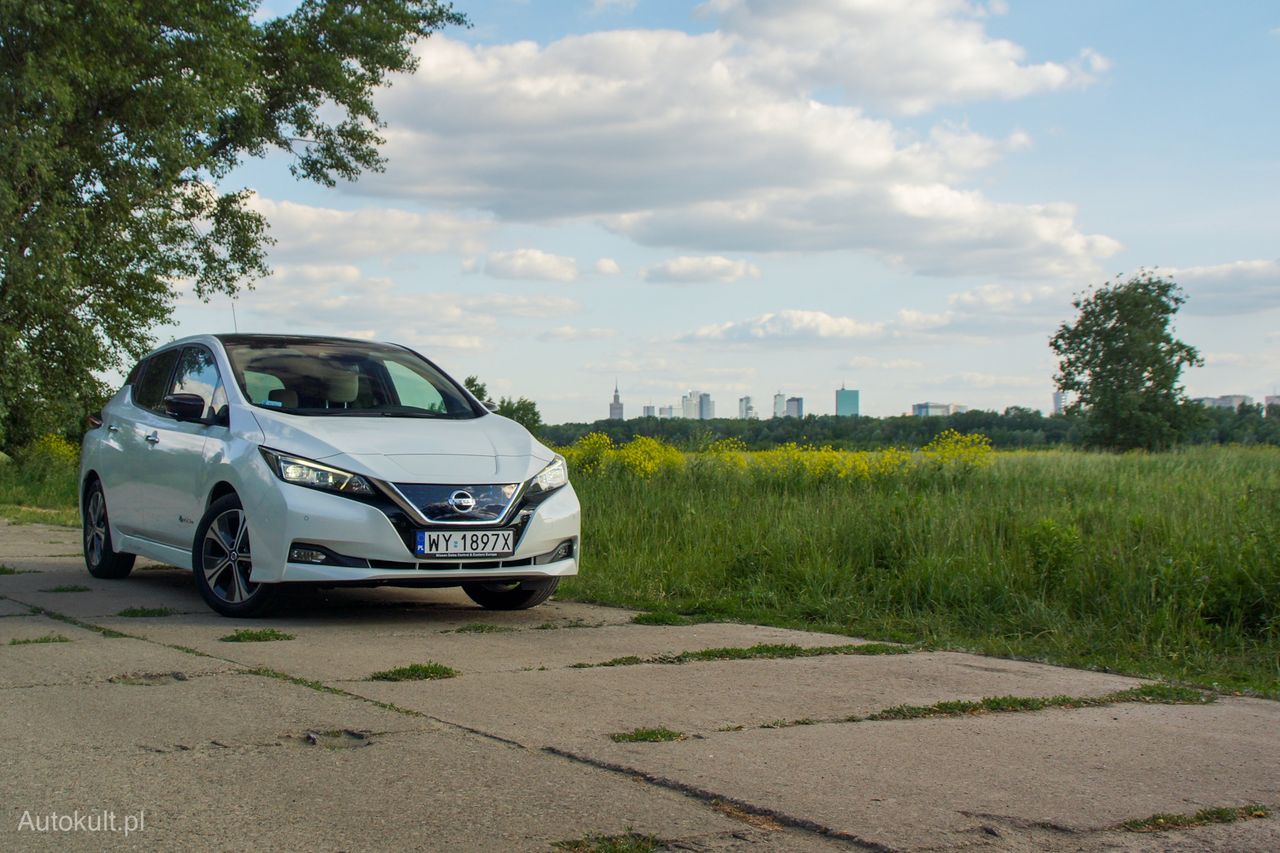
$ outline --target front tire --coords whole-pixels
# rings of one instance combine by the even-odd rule
[[[276,604],[279,592],[278,585],[251,582],[252,554],[246,515],[237,495],[231,494],[218,499],[209,507],[197,528],[193,547],[192,564],[197,588],[208,605],[219,614],[230,617],[251,618],[264,615]]]
[[[87,570],[93,577],[103,579],[121,579],[129,576],[135,561],[135,555],[115,551],[113,546],[104,492],[100,481],[94,479],[86,492],[82,522],[84,556]]]
[[[544,580],[467,583],[462,585],[464,592],[476,603],[487,609],[498,610],[521,610],[531,608],[546,601],[558,587],[559,577],[552,577]]]

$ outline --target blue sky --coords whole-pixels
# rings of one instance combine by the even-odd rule
[[[998,409],[1011,405],[1049,408],[1054,362],[1046,340],[1071,313],[1071,295],[1143,266],[1167,270],[1189,294],[1176,329],[1208,362],[1184,377],[1191,395],[1280,394],[1280,7],[1273,3],[961,2],[957,0],[764,0],[563,2],[457,2],[475,24],[423,42],[420,70],[378,95],[388,140],[386,172],[332,189],[293,182],[282,154],[244,165],[225,184],[252,188],[274,231],[273,275],[237,299],[236,316],[241,331],[298,331],[393,340],[416,347],[456,375],[478,374],[495,394],[531,396],[549,422],[603,418],[616,378],[630,417],[646,404],[675,404],[690,388],[712,393],[723,416],[747,393],[763,411],[776,391],[806,397],[806,412],[831,413],[839,385],[861,389],[864,414],[891,416],[924,399]],[[164,336],[231,329],[230,299],[183,300]]]

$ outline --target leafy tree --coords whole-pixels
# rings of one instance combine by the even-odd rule
[[[542,418],[534,400],[524,397],[515,399],[503,397],[498,400],[497,414],[511,419],[519,423],[535,435],[539,433],[543,425]]]
[[[231,293],[265,273],[266,222],[250,205],[250,191],[220,186],[237,164],[277,149],[291,153],[294,176],[327,185],[382,166],[380,128],[372,94],[395,74],[414,69],[413,44],[446,25],[465,25],[466,19],[441,0],[304,0],[287,16],[257,20],[258,0],[0,0],[0,340],[0,443],[15,445],[70,419],[103,389],[93,373],[117,367],[151,347],[149,330],[169,317],[180,281],[201,298]]]
[[[539,434],[544,425],[541,415],[534,401],[524,397],[514,398],[502,397],[497,401],[496,413],[519,423],[535,435]],[[470,375],[465,378],[463,384],[480,402],[490,402],[486,384],[480,381],[476,375]]]
[[[1176,283],[1143,269],[1126,281],[1108,284],[1072,301],[1079,314],[1073,324],[1062,324],[1049,343],[1059,359],[1058,389],[1076,394],[1068,412],[1085,414],[1087,444],[1115,449],[1161,449],[1176,443],[1194,423],[1199,409],[1188,402],[1179,381],[1183,368],[1204,363],[1196,349],[1173,337],[1171,321],[1186,298]]]
[[[464,385],[476,398],[482,402],[488,402],[489,398],[486,384],[482,383],[476,375],[469,375],[464,380]]]

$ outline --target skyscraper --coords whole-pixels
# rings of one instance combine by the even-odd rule
[[[1065,393],[1061,391],[1054,391],[1052,397],[1052,404],[1053,402],[1052,412],[1056,415],[1063,414],[1065,407]]]
[[[642,407],[642,413],[643,417],[655,417],[656,413],[655,406],[651,405],[646,405]]]
[[[624,408],[620,396],[617,384],[615,381],[615,389],[612,401],[609,405],[609,419],[620,420],[624,420]]]
[[[708,420],[715,417],[714,408],[714,403],[709,393],[699,393],[697,400],[697,418],[703,420]]]
[[[842,388],[835,390],[836,416],[859,416],[860,392],[856,389],[846,389],[842,384]]]
[[[698,408],[699,392],[695,390],[690,390],[687,395],[682,396],[681,401],[681,405],[682,417],[689,419],[694,419],[698,418]]]
[[[785,417],[787,413],[786,408],[786,396],[781,392],[777,392],[773,398],[773,417],[778,418]]]
[[[738,417],[741,419],[755,419],[757,415],[751,396],[744,396],[739,399],[738,404]]]
[[[785,417],[803,418],[803,397],[790,397],[785,400]]]

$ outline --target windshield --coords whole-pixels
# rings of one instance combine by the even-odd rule
[[[352,341],[238,336],[222,337],[236,381],[245,397],[255,406],[311,416],[375,416],[467,419],[480,415],[455,382],[415,353],[393,346]]]

